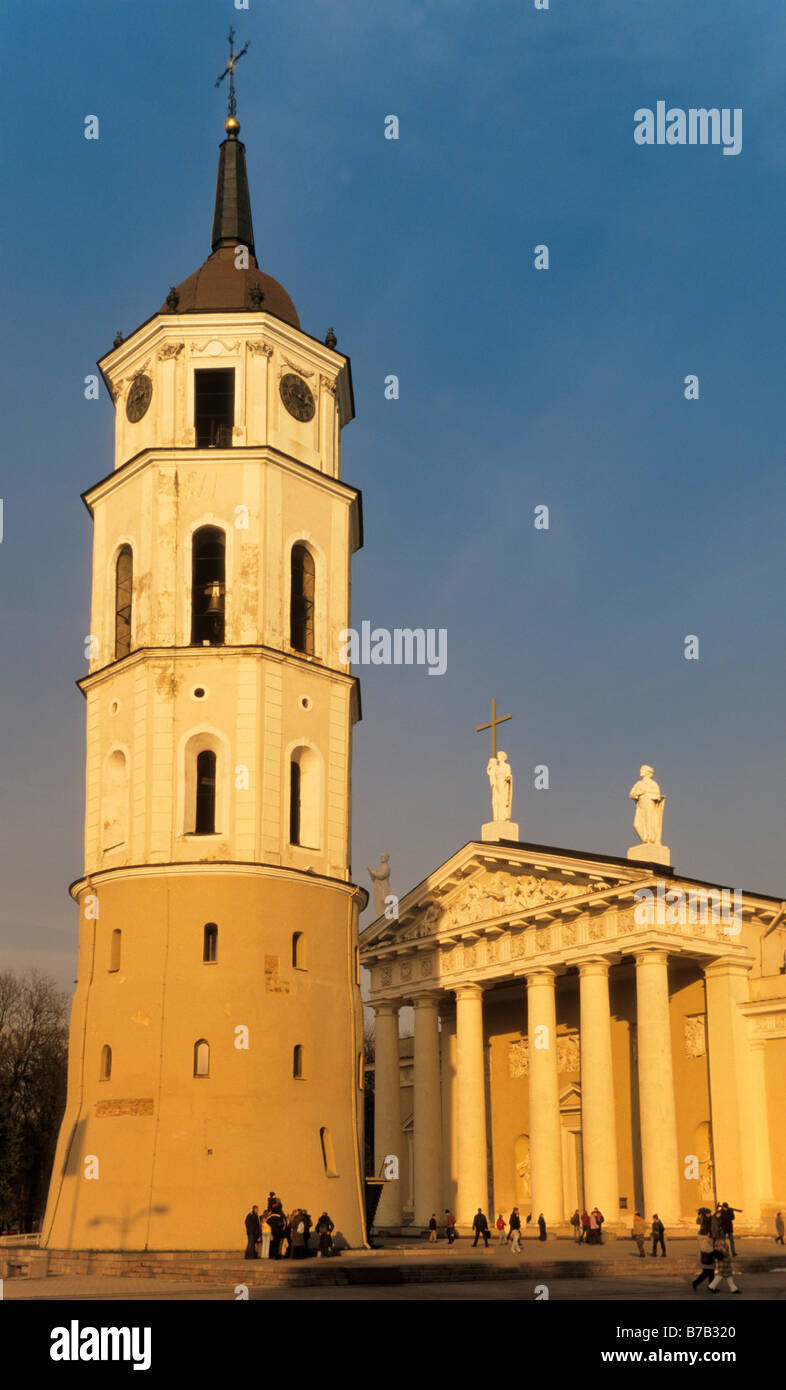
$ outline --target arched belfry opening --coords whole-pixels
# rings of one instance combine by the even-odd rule
[[[194,532],[192,543],[192,601],[191,644],[197,646],[223,645],[225,638],[225,534],[221,529],[213,526],[203,526]]]

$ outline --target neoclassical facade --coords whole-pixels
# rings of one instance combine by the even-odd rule
[[[491,1217],[517,1206],[557,1227],[585,1204],[601,1208],[609,1229],[628,1230],[635,1210],[694,1230],[696,1207],[717,1199],[742,1209],[737,1227],[758,1231],[786,1201],[786,1137],[783,1120],[786,1091],[786,911],[781,901],[746,891],[736,895],[678,875],[668,867],[509,841],[468,843],[418,886],[361,934],[361,958],[371,973],[370,1001],[376,1014],[374,1167],[381,1176],[413,1144],[413,1192],[405,1163],[384,1188],[375,1224],[397,1230],[410,1206],[416,1227],[450,1207],[466,1227],[480,1205]],[[414,1006],[414,1055],[401,1080],[399,1009]]]

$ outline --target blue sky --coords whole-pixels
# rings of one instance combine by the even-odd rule
[[[400,894],[478,832],[488,816],[487,739],[473,733],[497,695],[516,781],[514,813],[524,840],[622,856],[634,839],[628,791],[646,760],[668,796],[663,834],[678,872],[773,894],[783,893],[784,164],[782,89],[786,13],[778,0],[660,0],[657,6],[614,0],[474,4],[290,0],[235,10],[229,0],[6,1],[0,26],[6,60],[2,94],[6,150],[3,210],[4,539],[0,545],[3,721],[0,966],[39,964],[72,981],[77,923],[66,885],[81,872],[84,706],[77,689],[89,616],[90,523],[78,494],[111,469],[111,403],[84,401],[83,380],[119,329],[131,332],[207,254],[225,98],[212,85],[225,63],[227,25],[252,44],[237,73],[259,261],[291,292],[306,331],[320,338],[331,324],[352,361],[358,419],[344,432],[343,477],[363,490],[366,544],[354,564],[354,623],[448,628],[448,672],[433,678],[422,668],[361,668],[364,717],[355,737],[355,878],[388,850]],[[726,158],[718,147],[637,147],[632,113],[661,99],[674,106],[743,107],[743,151]],[[83,139],[85,115],[100,116],[101,140]],[[550,270],[533,269],[533,247],[550,246]],[[549,765],[550,790],[533,789],[533,767]],[[685,635],[699,635],[700,660],[683,659]],[[384,116],[399,116],[400,140],[384,140]],[[700,376],[700,400],[683,399],[687,374]],[[533,528],[535,505],[550,507],[550,530]],[[387,374],[400,377],[400,400],[384,399]]]

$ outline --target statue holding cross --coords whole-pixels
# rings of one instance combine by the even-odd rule
[[[513,774],[506,752],[497,750],[497,725],[512,719],[512,714],[497,718],[496,709],[496,699],[492,699],[491,719],[489,723],[476,727],[476,732],[491,731],[492,742],[491,757],[488,762],[486,770],[491,788],[492,812],[492,821],[482,827],[482,840],[518,839],[519,827],[511,821],[513,789]]]

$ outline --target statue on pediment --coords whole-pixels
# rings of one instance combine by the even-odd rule
[[[653,776],[653,768],[648,765],[642,765],[640,769],[640,777],[629,793],[629,797],[637,803],[634,818],[634,828],[642,843],[661,845],[661,839],[665,798]]]

